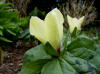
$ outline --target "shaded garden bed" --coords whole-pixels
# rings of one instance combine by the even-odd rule
[[[0,74],[19,74],[17,73],[21,70],[23,57],[25,52],[32,47],[34,47],[36,44],[37,46],[37,42],[35,42],[34,41],[33,46],[30,46],[30,44],[28,42],[26,43],[21,42],[21,43],[19,46],[16,42],[16,44],[13,44],[13,46],[7,49],[8,48],[5,48],[3,49],[6,54],[6,56],[4,58],[3,63],[0,67]],[[18,41],[18,43],[19,43],[19,42]],[[17,48],[16,46],[17,45]]]

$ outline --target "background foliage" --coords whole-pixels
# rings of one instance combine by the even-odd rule
[[[28,25],[27,19],[29,18],[20,18],[17,10],[11,8],[10,5],[12,4],[8,3],[0,3],[0,39],[1,41],[10,42],[18,40],[18,38],[20,34],[23,30],[24,28],[28,26],[27,23]]]

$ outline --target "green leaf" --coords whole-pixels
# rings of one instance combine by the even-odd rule
[[[99,72],[100,72],[100,44],[98,44],[96,50],[95,48],[96,55],[92,57],[92,59],[88,60],[93,64],[94,64]]]
[[[90,60],[91,63],[95,65],[98,71],[100,71],[100,54],[97,54],[97,55],[93,57],[94,58]]]
[[[3,29],[3,26],[0,25],[0,29]]]
[[[75,57],[64,55],[64,59],[75,69],[78,73],[85,73],[92,72],[90,73],[94,72],[95,72],[95,66],[89,62],[83,59],[76,57]],[[96,73],[94,73],[94,74],[95,74]]]
[[[58,52],[47,42],[45,46],[44,45],[45,49],[45,50],[49,55],[54,56],[59,56]]]
[[[75,27],[71,35],[73,36],[71,37],[76,37],[77,35],[77,28]]]
[[[3,37],[0,37],[0,40],[6,42],[12,42],[12,41],[7,39]]]
[[[33,48],[26,52],[23,60],[23,64],[21,72],[21,74],[39,74],[43,65],[49,60],[51,59],[51,56],[46,53],[44,49],[44,47],[41,43],[41,45],[36,46],[38,47]]]
[[[10,30],[8,29],[7,28],[7,32],[13,35],[14,36],[16,36],[16,34]]]
[[[62,58],[60,58],[60,63],[63,74],[67,74],[65,73],[70,74],[78,74],[78,73],[67,61]]]
[[[68,37],[66,33],[63,37],[63,38],[61,42],[61,54],[62,56],[67,49],[67,43]]]
[[[93,58],[96,54],[96,52],[92,50],[85,48],[75,48],[77,49],[70,50],[70,53],[76,57],[79,57],[87,60],[92,59],[92,56]]]
[[[0,9],[7,8],[9,7],[7,6],[12,4],[11,3],[0,3]]]
[[[18,38],[23,38],[27,36],[27,35],[31,35],[29,33],[29,29],[26,29],[22,34],[21,32],[21,36]]]
[[[0,31],[0,35],[3,35],[3,33],[1,29]]]
[[[68,45],[68,49],[69,51],[73,49],[79,48],[83,48],[92,49],[90,50],[95,49],[95,45],[94,41],[90,40],[89,38],[83,37],[78,37],[78,38],[74,40]]]
[[[63,73],[61,69],[59,61],[57,59],[53,59],[55,60],[50,61],[46,64],[44,65],[42,69],[41,74],[63,74]]]

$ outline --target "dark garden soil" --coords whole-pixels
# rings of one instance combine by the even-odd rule
[[[24,53],[26,49],[22,48],[24,49],[14,49],[14,51],[12,52],[7,52],[8,56],[5,58],[4,59],[3,63],[0,68],[0,74],[18,74],[19,70],[20,71],[22,64],[22,60]]]
[[[31,46],[30,45],[26,43],[27,44],[23,45],[19,46],[21,45],[17,46],[17,49],[16,46],[12,47],[11,47],[8,49],[5,48],[4,50],[7,54],[8,55],[4,58],[3,63],[0,67],[0,74],[18,74],[18,72],[20,72],[22,66],[22,62],[23,58],[25,52],[32,47],[34,46]],[[36,44],[34,44],[35,47]],[[22,42],[22,44],[23,44],[23,43]],[[9,51],[8,52],[8,50],[9,50]]]

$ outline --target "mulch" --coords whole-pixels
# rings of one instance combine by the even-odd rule
[[[23,58],[25,52],[29,49],[37,45],[38,44],[34,44],[34,46],[30,46],[29,44],[24,44],[26,45],[17,46],[17,49],[16,46],[12,47],[11,47],[8,49],[4,48],[4,52],[8,53],[7,54],[6,58],[5,56],[3,62],[3,63],[0,67],[0,74],[19,74],[17,73],[21,71],[21,70]],[[23,44],[23,43],[22,42],[22,44]],[[9,51],[9,49],[10,49],[10,50]]]
[[[26,50],[28,49],[23,48],[21,49],[12,49],[15,51],[11,52],[6,52],[8,56],[4,58],[3,63],[0,68],[0,74],[18,74],[18,73],[21,69],[22,65],[22,61],[25,51]]]

